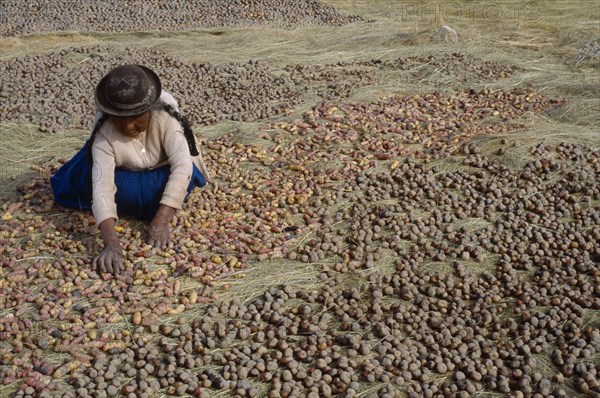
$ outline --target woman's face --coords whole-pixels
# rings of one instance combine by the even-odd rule
[[[140,115],[126,117],[112,116],[111,117],[112,122],[116,130],[125,135],[134,138],[136,138],[143,132],[147,129],[149,120],[150,112],[146,112]]]

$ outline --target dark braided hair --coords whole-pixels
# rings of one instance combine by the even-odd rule
[[[164,108],[166,112],[177,120],[182,126],[184,135],[187,141],[191,156],[198,156],[199,154],[191,127],[189,122],[187,118],[168,104],[164,104]]]
[[[169,104],[164,104],[164,109],[168,114],[176,119],[182,126],[184,135],[188,144],[191,156],[198,156],[199,154],[191,127],[188,119]],[[92,148],[96,134],[110,115],[103,113],[102,115],[94,127],[88,142],[88,160],[91,164],[93,163]]]
[[[99,120],[96,123],[93,129],[89,139],[88,142],[88,160],[90,164],[94,164],[93,163],[92,147],[97,133],[106,120],[108,119],[109,115],[103,113]]]

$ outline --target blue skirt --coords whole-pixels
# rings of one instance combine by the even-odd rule
[[[170,176],[170,164],[155,169],[140,171],[132,171],[119,168],[115,170],[115,179],[116,188],[115,201],[119,215],[134,217],[145,221],[153,219],[159,207],[163,192]],[[92,211],[92,166],[88,160],[88,151],[89,141],[87,141],[81,150],[52,176],[50,180],[55,202],[63,206],[83,211]],[[188,194],[196,187],[202,187],[206,185],[205,177],[197,167],[193,164],[193,171],[191,180],[187,189]]]

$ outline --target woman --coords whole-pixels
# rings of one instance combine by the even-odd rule
[[[82,149],[50,179],[56,202],[67,207],[93,212],[96,224],[101,232],[104,248],[93,260],[93,265],[102,272],[117,274],[123,269],[123,255],[115,230],[118,213],[144,220],[151,220],[148,232],[148,243],[160,249],[165,248],[170,240],[170,223],[176,211],[181,208],[185,198],[197,186],[204,186],[209,177],[189,124],[177,109],[177,104],[171,95],[162,91],[159,77],[151,70],[143,66],[130,64],[115,68],[103,77],[95,90],[95,99],[98,110],[92,134]]]

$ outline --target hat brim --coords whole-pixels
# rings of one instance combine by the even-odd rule
[[[137,108],[129,109],[119,109],[112,106],[105,96],[107,82],[108,84],[109,73],[106,74],[101,80],[97,86],[95,92],[95,102],[98,109],[107,114],[115,116],[123,116],[123,117],[139,115],[149,110],[153,107],[160,97],[162,88],[160,80],[157,74],[150,69],[141,65],[137,65],[144,71],[149,80],[151,85],[154,89],[153,94],[148,103]]]

